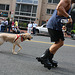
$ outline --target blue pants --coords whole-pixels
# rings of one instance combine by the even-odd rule
[[[35,34],[36,30],[35,26],[34,28],[33,26],[33,34]]]
[[[1,31],[4,32],[5,30],[5,26],[1,26]]]

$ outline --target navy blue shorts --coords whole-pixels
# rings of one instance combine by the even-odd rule
[[[56,30],[48,28],[48,32],[50,36],[51,40],[51,42],[58,42],[61,38],[62,41],[66,40],[64,38],[63,32],[61,31]]]

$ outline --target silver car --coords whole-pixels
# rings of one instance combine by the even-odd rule
[[[46,28],[46,24],[44,24],[41,26],[36,27],[36,34],[39,33],[49,34],[48,33],[48,29]]]

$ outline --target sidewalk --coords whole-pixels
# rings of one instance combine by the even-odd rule
[[[21,33],[24,33],[22,32],[27,33],[27,30],[20,30]]]
[[[20,30],[21,31],[21,33],[27,33],[27,30]],[[71,36],[70,35],[68,35],[65,38],[71,38]],[[46,36],[46,34],[43,34],[41,33],[39,35],[43,35]],[[31,32],[32,34],[33,32]],[[37,34],[38,35],[38,34]]]
[[[39,33],[39,34],[36,35],[48,36],[50,36],[43,33]],[[21,30],[20,28],[20,32],[23,33],[27,33],[27,30]],[[68,35],[64,38],[72,38],[70,37],[72,36]],[[11,31],[10,31],[11,33],[13,32]],[[30,33],[33,34],[33,32]]]

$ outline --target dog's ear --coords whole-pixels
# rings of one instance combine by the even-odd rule
[[[27,37],[24,33],[23,35],[22,33],[21,38],[23,41],[27,39]]]
[[[22,37],[26,39],[27,37],[27,35],[23,34],[22,33]]]

